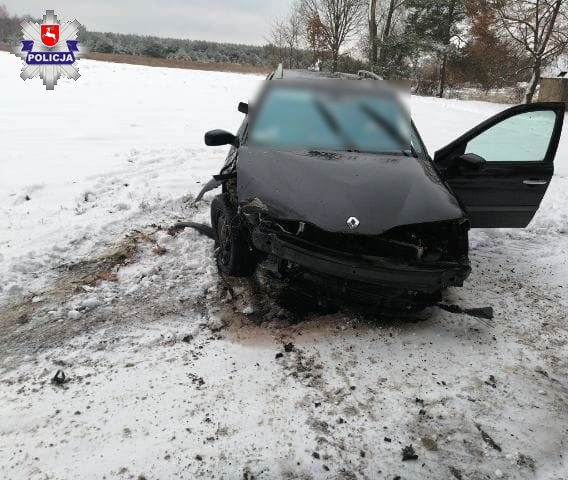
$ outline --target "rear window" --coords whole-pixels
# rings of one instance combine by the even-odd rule
[[[278,87],[270,90],[266,95],[254,119],[249,138],[253,144],[277,148],[296,149],[356,151],[379,153],[396,153],[411,151],[410,122],[407,114],[393,97],[379,93],[375,94],[352,92],[340,95],[335,92],[317,92],[313,90],[288,87]]]

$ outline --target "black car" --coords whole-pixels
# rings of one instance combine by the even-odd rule
[[[222,192],[211,203],[211,221],[216,240],[216,253],[219,270],[228,276],[249,276],[258,265],[280,278],[317,285],[321,294],[333,298],[338,295],[358,303],[419,310],[439,300],[442,288],[463,285],[471,270],[468,255],[468,232],[470,228],[526,227],[538,208],[554,172],[553,162],[561,133],[565,107],[562,103],[539,103],[512,107],[478,125],[430,157],[401,100],[383,82],[352,75],[331,75],[278,68],[268,79],[255,105],[239,104],[239,111],[246,115],[236,136],[218,129],[204,135],[207,146],[233,145],[221,170],[201,193],[222,185]]]

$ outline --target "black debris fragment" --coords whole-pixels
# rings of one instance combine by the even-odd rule
[[[481,434],[483,440],[490,446],[494,449],[500,452],[502,451],[502,450],[501,446],[494,441],[490,435],[483,430],[480,424],[476,424],[477,429],[478,429]]]
[[[384,441],[388,443],[391,443],[392,442],[391,438],[387,437],[384,437]]]
[[[178,233],[186,228],[192,228],[194,229],[203,235],[212,239],[214,239],[214,233],[212,227],[207,225],[194,222],[180,222],[168,228],[168,234],[175,237]]]
[[[284,349],[286,353],[289,353],[293,351],[294,349],[294,344],[292,343],[287,343],[284,345]]]
[[[437,306],[441,309],[455,314],[465,314],[473,317],[491,320],[494,318],[494,312],[492,307],[470,308],[463,308],[457,305],[452,305],[440,303]]]
[[[193,339],[193,335],[188,334],[182,338],[182,342],[186,343],[190,343]]]
[[[485,383],[486,384],[492,387],[492,388],[496,388],[496,377],[495,379],[494,375],[490,375],[489,378]]]
[[[531,471],[535,471],[536,467],[535,460],[529,456],[521,453],[519,453],[517,459],[517,465],[526,467],[530,469]]]
[[[203,386],[205,384],[205,380],[203,378],[191,373],[187,375],[191,378],[192,384],[197,385],[198,388]]]
[[[313,452],[312,455],[312,457],[316,459],[320,459],[320,456],[318,452]]]
[[[418,459],[418,456],[415,451],[412,445],[408,445],[402,449],[402,461],[413,461]]]
[[[463,477],[460,471],[456,468],[452,466],[450,466],[449,469],[454,478],[458,480],[463,480]]]
[[[279,358],[283,357],[283,353],[282,352],[278,352],[277,354],[276,352],[275,359],[279,359]]]
[[[471,316],[484,319],[491,320],[494,318],[494,312],[492,307],[483,307],[481,308],[474,308],[464,309],[464,313],[470,316]]]
[[[51,378],[51,383],[57,385],[62,385],[68,381],[65,374],[63,370],[59,369],[58,369],[56,373],[52,379]]]

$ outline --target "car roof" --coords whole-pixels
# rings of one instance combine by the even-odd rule
[[[284,69],[281,63],[272,73],[270,73],[267,78],[269,80],[307,80],[330,79],[363,80],[383,80],[381,77],[371,72],[364,70],[359,70],[357,74],[353,74],[340,72],[328,72],[312,69]]]

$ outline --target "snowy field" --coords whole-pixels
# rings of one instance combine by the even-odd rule
[[[257,76],[80,61],[81,78],[76,82],[62,80],[53,92],[46,92],[40,80],[21,82],[19,59],[0,52],[0,383],[0,479],[159,479],[179,478],[274,479],[568,479],[568,127],[561,141],[555,177],[539,212],[527,230],[473,231],[471,238],[473,273],[464,288],[446,291],[446,301],[465,307],[493,306],[496,318],[491,322],[431,309],[417,319],[371,318],[348,312],[328,314],[295,314],[275,302],[264,282],[228,282],[218,277],[212,258],[212,242],[190,230],[171,236],[166,229],[179,219],[207,220],[210,194],[202,204],[194,207],[191,199],[223,162],[226,149],[205,148],[202,133],[215,127],[235,131],[243,116],[236,111],[238,101],[250,99],[263,78]],[[412,97],[412,113],[431,153],[503,107],[493,104]],[[402,449],[412,444],[418,459],[403,461]],[[51,381],[58,369],[67,375],[61,384]]]

